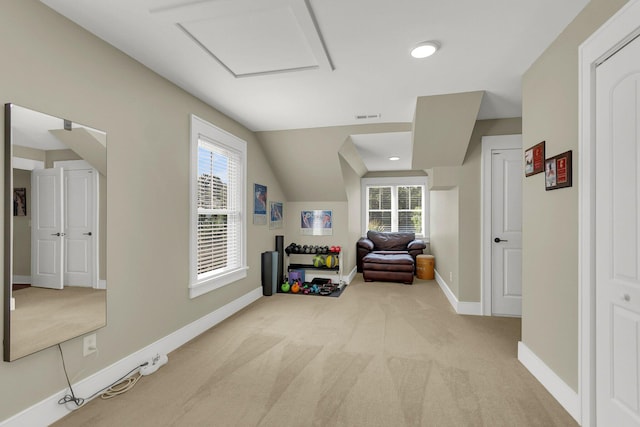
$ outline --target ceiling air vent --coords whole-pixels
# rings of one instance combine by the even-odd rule
[[[381,114],[379,113],[377,114],[365,114],[357,115],[355,116],[356,120],[374,119],[378,119],[381,118]]]

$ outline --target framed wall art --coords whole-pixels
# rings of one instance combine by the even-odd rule
[[[262,225],[267,224],[267,186],[255,183],[254,184],[254,202],[253,223],[257,225]]]
[[[525,175],[526,177],[534,175],[544,171],[545,169],[545,140],[535,145],[525,151]]]
[[[548,191],[572,186],[572,152],[570,149],[569,151],[562,153],[550,158],[546,159],[545,164],[545,190]]]
[[[333,218],[331,210],[303,210],[301,213],[301,234],[306,235],[332,235],[332,222]]]
[[[271,201],[270,204],[269,227],[271,229],[277,229],[283,227],[283,202],[275,202]]]
[[[13,216],[27,216],[27,207],[26,188],[14,188],[13,193]]]

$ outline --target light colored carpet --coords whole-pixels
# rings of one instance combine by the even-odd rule
[[[169,355],[169,363],[151,376],[145,377],[128,393],[110,400],[97,399],[59,421],[56,426],[406,426],[572,426],[578,425],[515,358],[521,323],[519,319],[456,315],[435,282],[418,280],[411,286],[393,283],[364,283],[359,275],[340,298],[305,297],[280,294],[263,298]]]
[[[60,290],[32,287],[17,290],[13,292],[16,303],[16,310],[11,312],[11,358],[15,359],[70,339],[104,326],[106,322],[106,291],[84,287],[67,287]]]

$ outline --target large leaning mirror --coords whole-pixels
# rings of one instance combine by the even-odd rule
[[[12,104],[5,104],[5,239],[4,282],[4,361],[11,361],[106,326],[106,133],[95,129]]]

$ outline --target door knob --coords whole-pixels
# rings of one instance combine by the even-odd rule
[[[83,235],[92,236],[92,232],[86,232],[88,233],[83,233]]]
[[[624,294],[622,298],[624,301],[629,302],[631,298],[629,294]]]
[[[508,240],[504,240],[497,237],[494,240],[495,243],[506,242],[508,242]]]
[[[59,236],[57,237],[63,236],[66,234],[64,233],[59,233],[61,232],[52,234],[52,236]]]

